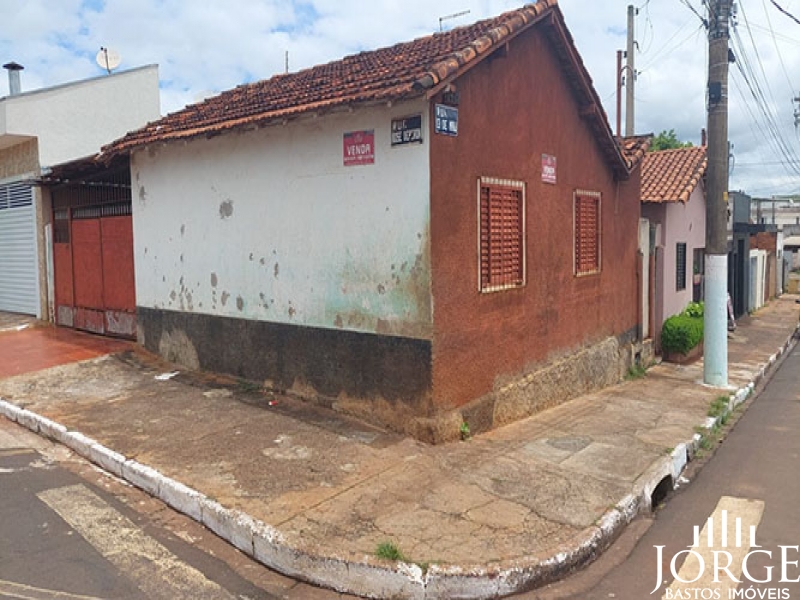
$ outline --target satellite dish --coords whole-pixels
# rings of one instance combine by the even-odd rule
[[[118,67],[121,62],[121,58],[118,52],[112,49],[104,47],[102,47],[96,56],[96,61],[99,66],[104,69],[111,75],[112,70]]]

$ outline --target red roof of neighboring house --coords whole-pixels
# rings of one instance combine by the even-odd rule
[[[666,150],[648,153],[645,157],[642,168],[641,187],[641,196],[642,202],[687,202],[691,193],[698,185],[705,174],[707,166],[707,148],[704,146]]]
[[[600,100],[566,26],[556,0],[539,0],[533,4],[474,24],[373,51],[362,52],[330,63],[240,86],[199,103],[188,106],[125,136],[104,148],[104,154],[112,156],[155,142],[215,135],[233,129],[258,126],[308,113],[316,113],[368,103],[394,101],[424,97],[431,98],[446,85],[534,24],[541,23],[579,104],[581,115],[591,127],[606,158],[618,175],[627,176],[629,168],[612,134]]]
[[[642,161],[646,155],[653,138],[652,134],[645,135],[616,138],[621,148],[623,156],[628,164],[629,169],[631,169]]]

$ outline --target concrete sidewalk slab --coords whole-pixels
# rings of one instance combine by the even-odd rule
[[[709,404],[724,391],[701,386],[702,364],[679,366],[664,364],[650,369],[646,377],[582,397],[466,442],[433,447],[377,429],[289,397],[263,396],[195,374],[182,374],[162,382],[154,377],[172,367],[131,351],[0,380],[0,395],[12,404],[1,407],[7,415],[45,433],[48,427],[70,444],[71,434],[30,421],[35,413],[83,434],[74,445],[99,461],[123,461],[120,472],[172,506],[183,509],[240,548],[282,572],[342,591],[375,597],[428,598],[487,598],[543,583],[596,556],[637,512],[648,507],[653,490],[666,477],[676,478],[694,451],[695,428],[706,421]],[[783,298],[741,323],[729,346],[731,383],[742,388],[760,377],[795,332],[798,311],[793,298]],[[408,560],[395,564],[375,557],[378,543],[392,541]]]

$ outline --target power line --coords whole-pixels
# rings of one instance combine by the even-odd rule
[[[776,1],[777,0],[770,0],[771,3],[781,12],[793,20],[797,23],[800,24],[800,19],[799,19],[780,6]]]
[[[649,61],[641,70],[643,71],[647,69],[655,63],[657,59],[662,59],[669,55],[680,47],[701,29],[703,27],[692,29],[688,35],[677,42],[662,56],[662,53],[669,45],[683,30],[692,20],[692,18],[680,26],[666,42],[650,57]]]
[[[800,169],[797,165],[797,158],[791,156],[792,152],[780,135],[779,130],[764,106],[763,96],[757,83],[753,84],[746,71],[748,62],[744,53],[740,51],[740,59],[735,63],[755,102],[755,106],[762,115],[764,128],[742,93],[735,79],[734,83],[742,96],[753,123],[756,125],[767,143],[790,175],[795,174],[800,174]],[[734,39],[739,39],[737,34]]]
[[[699,19],[705,28],[709,27],[706,19],[702,16],[688,0],[681,0],[679,1],[692,11]]]
[[[756,57],[763,79],[765,83],[771,99],[774,105],[775,101],[769,82],[769,79],[766,74],[758,49],[758,45],[756,44],[751,30],[749,24],[749,20],[746,15],[743,4],[740,7],[746,28],[752,45],[755,52]]]
[[[800,45],[800,39],[796,39],[788,36],[784,34],[777,32],[771,31],[771,29],[762,25],[752,22],[749,24],[752,28],[772,34],[774,37],[783,42],[798,45]]]
[[[762,0],[762,5],[763,5],[765,14],[774,45],[779,58],[780,63],[784,74],[789,84],[790,89],[794,90],[795,89],[792,83],[787,70],[782,56],[779,49],[775,35],[767,9],[765,0]]]
[[[794,151],[781,134],[781,130],[777,124],[777,120],[765,96],[758,77],[746,52],[737,27],[734,27],[732,41],[735,47],[738,59],[736,65],[750,92],[755,102],[755,106],[762,117],[755,121],[780,160],[784,161],[786,170],[791,174],[800,174],[800,161]],[[767,81],[763,68],[759,61],[761,71]],[[759,120],[763,122],[765,129],[760,126]],[[751,35],[750,40],[755,44]],[[745,105],[749,108],[745,98]]]

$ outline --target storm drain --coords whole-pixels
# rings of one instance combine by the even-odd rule
[[[652,492],[651,497],[651,510],[655,511],[666,499],[670,492],[674,489],[673,478],[668,475],[662,479]]]

